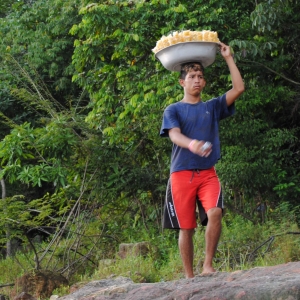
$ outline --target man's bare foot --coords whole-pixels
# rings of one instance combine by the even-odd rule
[[[212,267],[203,267],[203,270],[201,274],[207,274],[216,272],[216,270]]]

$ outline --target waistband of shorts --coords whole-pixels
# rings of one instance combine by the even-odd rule
[[[196,168],[192,169],[188,169],[185,171],[192,171],[190,172],[197,171],[197,172],[209,170],[214,168],[215,167],[211,167],[206,169]]]
[[[185,169],[172,172],[171,175],[172,173],[185,172],[196,172],[194,171],[198,172],[196,171],[200,172],[203,171],[214,170],[215,168],[215,166],[212,166],[212,167],[205,169],[198,168],[190,169]]]

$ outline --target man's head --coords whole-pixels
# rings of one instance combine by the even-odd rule
[[[206,82],[204,78],[203,71],[204,69],[201,63],[195,62],[191,62],[193,63],[187,63],[183,65],[182,64],[179,82],[182,87],[184,88],[185,98],[188,97],[199,97],[202,91],[206,84]]]
[[[204,68],[200,62],[189,62],[187,63],[186,63],[181,66],[180,79],[186,80],[185,79],[187,74],[191,71],[201,71],[204,76]]]

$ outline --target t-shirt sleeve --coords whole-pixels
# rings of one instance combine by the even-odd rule
[[[175,105],[169,105],[165,110],[163,116],[162,124],[160,132],[160,136],[163,137],[168,137],[169,135],[168,133],[170,129],[177,127],[180,128],[180,125],[177,114],[176,109],[174,106]]]
[[[228,106],[227,105],[226,98],[226,94],[225,94],[220,97],[217,98],[218,102],[216,109],[219,115],[219,120],[221,120],[233,115],[235,112],[235,107],[234,102],[232,105]]]

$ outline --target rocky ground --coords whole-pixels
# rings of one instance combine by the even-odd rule
[[[232,273],[222,272],[196,276],[194,279],[185,279],[168,282],[150,283],[134,283],[128,278],[120,277],[113,279],[100,280],[91,282],[73,292],[69,295],[57,298],[59,300],[104,300],[108,299],[137,300],[155,300],[232,300],[237,299],[250,300],[293,300],[300,299],[300,261],[269,267],[259,267],[244,271],[237,271]]]

